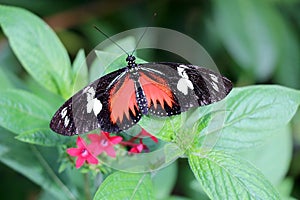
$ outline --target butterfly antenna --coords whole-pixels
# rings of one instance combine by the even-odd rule
[[[134,49],[131,54],[132,55],[133,55],[137,48],[141,40],[145,34],[148,28],[148,25],[144,30],[143,34],[142,34],[137,43]]]
[[[114,41],[105,33],[96,26],[94,24],[94,28],[100,32],[101,33],[114,44],[120,48],[123,52],[129,56],[129,55],[119,44]]]
[[[148,27],[148,25],[144,30],[144,31],[138,41],[135,48],[132,52],[131,55],[133,55],[136,50],[138,46],[141,41],[141,40],[144,36],[147,31]],[[156,17],[157,14],[155,12],[153,15],[153,18]]]

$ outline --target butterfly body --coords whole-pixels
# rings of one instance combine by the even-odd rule
[[[161,117],[176,115],[189,109],[195,107],[207,105],[218,101],[224,98],[229,93],[232,88],[232,84],[228,79],[213,71],[205,68],[192,65],[187,65],[176,63],[170,63],[164,62],[154,63],[136,64],[134,56],[127,56],[127,66],[102,77],[87,86],[73,96],[62,105],[55,114],[51,121],[50,126],[52,130],[64,135],[71,135],[89,132],[100,127],[103,131],[112,132],[117,132],[128,129],[137,123],[141,119],[142,115],[153,115]]]

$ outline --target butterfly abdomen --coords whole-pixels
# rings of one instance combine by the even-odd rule
[[[134,82],[135,84],[136,97],[137,103],[139,108],[142,113],[142,114],[147,115],[148,113],[148,103],[146,97],[146,96],[142,87],[139,81],[136,81]]]

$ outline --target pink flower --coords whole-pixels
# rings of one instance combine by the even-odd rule
[[[136,145],[130,149],[129,153],[141,153],[143,150],[148,151],[149,151],[149,149],[144,143],[143,145],[142,139],[140,139],[140,143]]]
[[[67,153],[71,156],[78,157],[76,161],[76,168],[80,168],[85,162],[86,161],[90,164],[98,164],[98,160],[89,150],[86,146],[85,142],[84,141],[81,137],[78,137],[77,140],[76,145],[77,143],[77,148],[69,148],[67,149]]]
[[[108,132],[104,132],[102,130],[100,134],[89,134],[88,137],[90,139],[91,143],[89,146],[89,148],[96,156],[100,154],[104,151],[106,152],[108,156],[112,157],[116,157],[116,154],[113,146],[121,142],[123,138],[120,136],[114,136],[110,137]]]

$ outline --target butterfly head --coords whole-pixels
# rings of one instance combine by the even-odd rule
[[[126,61],[128,64],[128,68],[130,69],[136,66],[135,60],[136,58],[132,55],[128,55],[127,59],[126,57]]]

